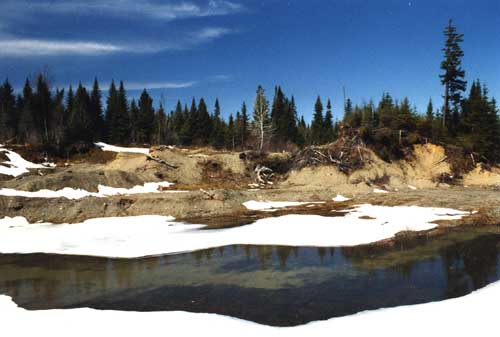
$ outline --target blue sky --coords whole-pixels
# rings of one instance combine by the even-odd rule
[[[442,30],[451,17],[465,35],[463,63],[468,81],[479,78],[488,84],[491,94],[500,99],[500,0],[331,0],[270,0],[262,1],[240,0],[97,0],[2,0],[0,4],[0,77],[8,77],[15,87],[21,87],[25,77],[47,67],[51,72],[54,86],[64,87],[81,82],[88,85],[96,75],[105,91],[111,79],[124,80],[130,97],[139,96],[141,88],[147,88],[157,100],[163,95],[170,110],[178,99],[188,103],[192,97],[205,97],[210,107],[219,96],[224,116],[239,109],[243,100],[252,105],[256,86],[264,85],[270,100],[276,83],[281,85],[287,95],[295,95],[299,113],[310,119],[316,96],[332,99],[335,116],[340,116],[342,105],[342,86],[346,87],[347,95],[357,102],[379,99],[384,90],[399,98],[406,96],[422,111],[430,97],[439,105],[441,89],[438,77],[443,39]]]

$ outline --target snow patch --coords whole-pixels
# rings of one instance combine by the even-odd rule
[[[152,193],[173,193],[186,192],[184,191],[160,191],[160,187],[169,187],[173,185],[173,183],[167,182],[150,182],[143,185],[138,185],[131,188],[120,188],[98,185],[98,192],[91,192],[81,189],[75,189],[67,187],[56,191],[44,189],[37,191],[24,191],[6,188],[0,189],[0,195],[5,196],[17,196],[31,198],[59,198],[61,197],[69,199],[79,199],[87,197],[106,197],[118,195],[126,195]]]
[[[408,185],[408,189],[409,188],[412,190],[417,190],[417,187],[410,185]]]
[[[40,164],[36,164],[26,160],[16,152],[0,147],[0,152],[5,153],[9,160],[4,162],[0,163],[0,174],[8,175],[16,177],[30,171],[27,169],[41,169],[56,166],[52,163],[47,163],[47,165]]]
[[[337,194],[337,196],[331,199],[335,202],[342,202],[347,201],[352,199],[350,198],[348,198],[343,196],[339,194]]]
[[[301,205],[318,204],[325,203],[323,202],[283,202],[261,201],[256,201],[253,200],[242,203],[247,209],[257,211],[275,211],[281,208],[301,206]]]
[[[338,217],[329,217],[314,215],[289,215],[260,219],[249,225],[226,229],[208,230],[205,225],[194,225],[175,222],[172,217],[157,216],[153,215],[130,217],[99,218],[87,220],[81,223],[56,225],[45,223],[29,224],[24,217],[8,218],[0,219],[0,253],[45,253],[132,258],[153,255],[173,254],[238,244],[251,245],[316,246],[320,247],[351,246],[370,243],[393,237],[397,232],[428,230],[437,227],[432,221],[459,219],[471,212],[440,208],[431,208],[412,206],[399,206],[393,207],[362,204],[348,210],[346,215]]]
[[[388,191],[380,189],[374,189],[373,192],[376,193],[389,193]]]
[[[151,154],[149,148],[142,148],[124,147],[116,146],[107,144],[102,142],[95,143],[95,145],[99,147],[100,147],[102,151],[116,152],[133,153],[138,153],[147,155]]]

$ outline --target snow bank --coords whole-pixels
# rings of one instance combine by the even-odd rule
[[[150,193],[184,192],[186,191],[160,191],[160,187],[169,187],[173,185],[173,183],[167,182],[150,182],[143,185],[138,185],[128,189],[126,188],[118,188],[101,185],[98,185],[98,192],[91,192],[81,189],[75,189],[67,187],[56,191],[44,189],[37,191],[24,191],[6,188],[0,189],[0,195],[5,196],[17,196],[31,198],[57,198],[61,197],[69,199],[79,199],[87,197],[107,197],[117,195],[126,195]]]
[[[283,336],[295,337],[312,336],[320,337],[341,334],[348,336],[361,336],[382,335],[386,337],[449,336],[471,336],[492,335],[497,329],[498,312],[497,308],[500,295],[500,282],[497,282],[463,297],[437,302],[368,311],[353,315],[330,319],[293,327],[273,327],[215,314],[181,312],[177,311],[165,312],[147,312],[105,311],[85,308],[30,311],[18,307],[8,296],[0,295],[0,311],[2,315],[2,332],[9,336],[49,336],[53,337],[82,336],[165,336],[166,331],[184,336],[198,336],[215,337],[236,336],[247,337],[264,336],[268,337]],[[82,322],[91,322],[91,324],[82,324]]]
[[[389,193],[388,191],[380,189],[374,189],[373,192],[376,193]]]
[[[17,153],[13,151],[0,147],[0,152],[5,153],[9,160],[5,161],[0,164],[0,174],[8,175],[16,177],[24,173],[30,172],[28,169],[32,169],[52,167],[51,164],[45,166],[40,164],[36,164],[26,160]]]
[[[149,152],[150,154],[149,148],[141,148],[123,147],[115,146],[107,144],[102,142],[95,143],[95,145],[99,147],[104,151],[115,152],[116,152],[139,153],[149,155]]]
[[[335,197],[331,199],[335,202],[342,202],[347,201],[352,199],[343,196],[339,194]]]
[[[46,253],[131,258],[152,255],[172,254],[237,244],[261,245],[308,246],[330,247],[335,246],[352,246],[374,242],[392,237],[397,233],[404,230],[418,231],[431,229],[437,226],[431,221],[458,219],[471,213],[449,209],[408,206],[387,207],[366,204],[356,206],[344,216],[328,217],[313,215],[290,215],[261,219],[249,225],[232,228],[215,230],[200,230],[206,226],[176,223],[173,218],[153,215],[132,217],[98,218],[88,220],[82,223],[57,225],[42,223],[29,224],[25,218],[20,217],[0,219],[0,253]]]
[[[277,209],[297,206],[313,204],[324,203],[325,202],[283,202],[261,201],[256,201],[252,200],[242,203],[246,208],[250,210],[261,211],[276,211]]]

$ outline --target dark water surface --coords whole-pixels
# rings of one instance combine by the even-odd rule
[[[435,301],[465,295],[492,282],[500,279],[500,235],[497,227],[463,230],[409,245],[399,245],[394,248],[376,249],[364,247],[344,248],[281,247],[273,246],[231,246],[185,254],[128,260],[40,254],[20,255],[0,255],[0,294],[11,295],[16,303],[27,309],[90,307],[100,309],[147,311],[181,310],[224,314],[271,325],[286,326],[351,314],[365,310]]]

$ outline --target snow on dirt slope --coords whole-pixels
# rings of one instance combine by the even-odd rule
[[[363,204],[346,211],[344,216],[329,217],[314,215],[289,215],[260,219],[249,225],[225,229],[212,230],[204,229],[206,225],[192,225],[175,222],[172,217],[148,215],[144,216],[89,219],[81,223],[56,225],[48,223],[38,223],[30,224],[24,217],[6,218],[0,220],[0,253],[45,253],[130,258],[154,255],[172,254],[237,244],[254,245],[319,246],[319,247],[352,246],[370,243],[393,237],[397,232],[429,230],[438,226],[432,221],[459,219],[471,213],[445,208],[431,208],[412,206],[400,206],[392,207]]]
[[[29,198],[57,198],[61,197],[69,199],[79,199],[87,197],[106,197],[118,195],[128,195],[150,193],[158,193],[162,192],[160,188],[167,188],[175,184],[168,182],[150,182],[143,185],[137,185],[131,188],[120,188],[98,185],[98,192],[92,192],[82,189],[75,189],[67,187],[59,190],[52,190],[44,189],[36,191],[27,191],[5,188],[0,189],[0,196],[17,196]],[[164,191],[165,192],[182,192],[184,191]]]
[[[95,143],[95,145],[99,147],[104,151],[116,152],[121,153],[138,153],[142,154],[149,155],[149,148],[144,148],[124,147],[116,146],[107,144],[102,142]]]
[[[2,333],[8,337],[27,336],[49,336],[53,337],[82,336],[165,336],[165,331],[184,336],[196,336],[213,337],[236,336],[247,337],[264,336],[268,337],[281,336],[293,337],[314,336],[318,337],[335,335],[360,336],[382,335],[388,337],[456,336],[456,337],[492,335],[497,331],[498,312],[497,308],[500,295],[500,281],[462,297],[436,302],[362,312],[358,314],[309,323],[293,327],[272,327],[217,314],[191,313],[178,311],[164,312],[143,312],[107,311],[84,308],[78,309],[63,309],[36,311],[29,311],[18,307],[8,296],[0,295],[0,311],[2,315]]]
[[[0,146],[0,153],[3,153],[9,160],[0,163],[0,174],[16,177],[30,171],[27,169],[42,169],[46,168],[53,167],[53,164],[47,162],[47,165],[37,164],[31,162],[26,160],[16,152],[6,149]]]

